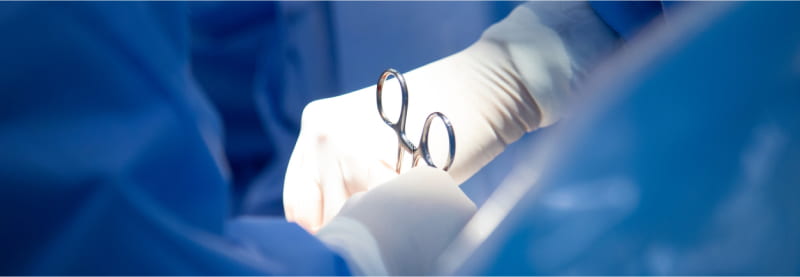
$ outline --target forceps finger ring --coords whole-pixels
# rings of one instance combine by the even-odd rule
[[[405,126],[408,108],[408,91],[405,79],[402,74],[391,68],[384,71],[381,75],[378,81],[376,94],[378,111],[383,120],[396,134],[398,138],[398,151],[396,167],[396,172],[399,174],[401,170],[403,157],[406,151],[411,152],[413,156],[412,163],[412,167],[417,166],[420,159],[423,159],[430,166],[436,168],[429,151],[428,143],[431,124],[435,118],[439,118],[443,123],[447,131],[449,142],[448,156],[445,165],[441,168],[445,171],[449,170],[454,160],[456,147],[455,142],[455,134],[451,123],[448,117],[439,112],[434,112],[428,115],[424,124],[420,141],[418,146],[413,144],[408,138],[405,131]],[[401,106],[399,118],[396,122],[391,121],[384,112],[382,101],[382,94],[385,82],[390,76],[394,76],[399,82],[401,93]]]

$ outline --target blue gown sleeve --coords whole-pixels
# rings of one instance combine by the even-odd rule
[[[590,5],[603,20],[610,27],[621,37],[626,40],[632,37],[647,24],[663,12],[662,1],[590,1]]]
[[[223,275],[278,274],[333,275],[349,273],[343,260],[299,227],[276,219],[253,218],[230,221],[227,162],[222,148],[221,123],[194,81],[190,68],[188,27],[185,8],[179,3],[6,3],[0,4],[0,104],[0,222],[0,275]]]

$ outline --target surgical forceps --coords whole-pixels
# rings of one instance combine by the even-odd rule
[[[377,105],[378,111],[384,122],[395,131],[398,138],[398,151],[396,167],[396,172],[400,174],[404,153],[407,151],[412,153],[413,157],[412,167],[416,167],[421,157],[430,166],[436,168],[430,154],[428,147],[428,137],[430,128],[434,118],[439,118],[445,125],[449,139],[449,148],[447,160],[442,170],[447,171],[451,166],[454,159],[456,146],[455,141],[455,134],[451,123],[445,115],[439,112],[434,112],[429,114],[423,126],[421,137],[418,145],[414,145],[408,138],[405,131],[405,126],[408,107],[408,91],[405,79],[402,74],[391,68],[384,71],[379,78],[377,85]],[[400,115],[395,123],[384,114],[382,102],[382,92],[384,83],[390,76],[394,76],[399,83],[402,95]]]

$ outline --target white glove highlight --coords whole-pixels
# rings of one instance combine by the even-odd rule
[[[329,224],[318,232],[317,237],[331,247],[342,253],[356,274],[377,275],[417,275],[430,274],[435,268],[435,263],[443,250],[458,233],[475,212],[476,207],[463,193],[449,176],[440,170],[427,167],[418,167],[348,202],[339,215]]]

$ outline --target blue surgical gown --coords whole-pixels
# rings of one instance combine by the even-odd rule
[[[247,214],[282,216],[281,187],[286,165],[298,132],[301,110],[308,102],[374,83],[373,74],[357,80],[355,72],[380,72],[372,69],[390,64],[407,70],[463,48],[478,37],[483,28],[505,15],[514,5],[478,3],[417,4],[381,3],[277,2],[244,3],[198,2],[194,3],[3,3],[0,7],[0,34],[5,40],[0,46],[0,129],[0,181],[0,218],[6,223],[0,232],[0,274],[344,274],[348,272],[341,259],[301,229],[280,219],[249,218],[230,220],[233,216]],[[438,11],[475,15],[468,25],[459,24],[458,32],[435,29],[420,34],[425,21],[364,29],[351,15],[388,8],[398,20],[415,8],[426,8],[427,19],[448,24],[461,21],[458,16],[434,17]],[[365,50],[400,49],[403,54],[390,59],[368,58]],[[367,43],[354,39],[383,30],[392,35]],[[411,33],[427,38],[422,42],[410,44],[406,37]],[[367,20],[383,21],[376,15]]]
[[[624,51],[600,68],[581,93],[586,96],[573,106],[572,115],[533,147],[519,150],[525,157],[508,166],[515,168],[495,195],[488,200],[481,212],[494,217],[473,229],[483,231],[476,236],[463,236],[465,244],[475,247],[445,274],[472,275],[795,275],[800,273],[800,176],[800,63],[800,4],[792,2],[740,2],[734,3],[706,3],[673,15],[671,22],[629,42]]]
[[[190,15],[183,3],[6,3],[0,4],[0,90],[0,220],[0,275],[91,275],[123,274],[128,275],[288,274],[333,275],[350,273],[343,260],[299,227],[279,219],[247,218],[231,221],[231,201],[228,188],[231,172],[224,151],[222,126],[218,112],[203,94],[191,61]]]

